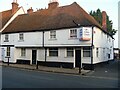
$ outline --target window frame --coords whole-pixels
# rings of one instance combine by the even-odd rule
[[[9,42],[9,34],[5,34],[5,38],[4,42]]]
[[[89,47],[83,47],[83,57],[91,57],[91,48]],[[85,54],[88,53],[88,55]]]
[[[49,56],[52,57],[58,57],[58,48],[49,48]]]
[[[25,48],[21,48],[21,57],[25,57],[26,55],[26,49]]]
[[[57,31],[54,30],[50,31],[50,39],[56,39],[56,32]]]
[[[10,47],[7,47],[6,54],[7,57],[10,57],[10,49],[11,51]]]
[[[70,29],[69,33],[70,31],[70,38],[77,38],[77,29]]]
[[[99,57],[99,48],[96,48],[96,57]]]
[[[23,33],[19,33],[19,41],[24,41],[24,34]]]
[[[66,53],[67,57],[74,57],[74,48],[68,48],[66,49],[67,55]],[[72,53],[71,55],[69,54]]]

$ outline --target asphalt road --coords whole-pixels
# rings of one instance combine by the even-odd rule
[[[45,72],[35,71],[25,70],[14,68],[7,67],[3,67],[2,70],[2,88],[117,88],[118,86],[118,78],[111,78],[113,77],[109,78],[99,77],[96,76],[92,77],[91,74],[86,76],[76,75],[72,75],[53,73]]]

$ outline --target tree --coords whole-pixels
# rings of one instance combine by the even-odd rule
[[[102,13],[100,9],[95,10],[97,11],[92,11],[91,10],[90,15],[94,17],[98,23],[102,26]],[[113,24],[111,19],[110,21],[108,14],[107,17],[107,23],[106,21],[107,25],[107,30],[109,34],[113,36],[114,35],[116,34],[117,30],[113,29]]]

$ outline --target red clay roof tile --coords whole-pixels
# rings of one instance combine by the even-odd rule
[[[59,7],[54,9],[46,9],[40,10],[30,14],[19,15],[3,32],[4,33],[8,33],[25,32],[29,31],[44,30],[51,30],[66,28],[75,27],[77,26],[73,21],[77,23],[78,24],[86,26],[93,25],[101,28],[101,27],[95,19],[87,13],[75,2],[73,4],[66,6]]]

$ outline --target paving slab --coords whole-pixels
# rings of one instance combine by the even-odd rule
[[[84,75],[85,75],[91,71],[89,70],[84,70],[82,69],[80,74],[79,72],[79,68],[67,69],[69,68],[62,68],[52,67],[42,66],[38,66],[38,69],[36,69],[36,65],[31,65],[17,64],[9,64],[9,67],[12,67],[24,69],[34,70],[43,71],[49,72],[60,73],[71,74]],[[0,63],[0,65],[7,67],[8,67],[8,64],[6,63]]]

